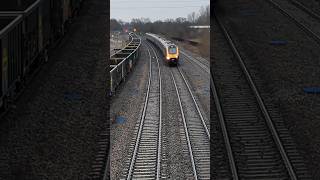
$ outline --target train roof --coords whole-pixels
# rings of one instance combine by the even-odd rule
[[[155,38],[158,40],[165,46],[173,45],[176,46],[172,41],[168,40],[167,40],[164,38],[156,34],[148,33],[146,33],[146,34]]]

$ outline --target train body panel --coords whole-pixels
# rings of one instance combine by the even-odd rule
[[[43,0],[33,0],[33,3],[29,0],[28,3],[32,3],[24,10],[21,10],[20,6],[18,6],[12,11],[0,11],[0,15],[3,16],[18,15],[22,15],[22,51],[23,73],[25,74],[29,72],[31,67],[45,48],[50,42],[50,36],[48,32],[48,22],[43,21],[49,19],[45,15],[44,11],[49,11],[44,6],[45,4]],[[18,4],[25,7],[24,3],[19,4],[18,1],[15,1],[17,6]]]
[[[147,39],[155,44],[160,50],[166,62],[171,63],[176,63],[176,65],[179,61],[179,50],[178,46],[173,43],[172,42],[165,39],[155,34],[147,33],[146,32],[147,38]]]
[[[50,2],[51,20],[52,25],[54,26],[53,31],[53,36],[58,37],[64,34],[67,28],[67,23],[68,25],[69,20],[75,16],[79,10],[81,6],[82,0],[46,0]]]
[[[0,32],[0,61],[0,107],[2,104],[4,95],[7,95],[15,86],[15,84],[22,75],[22,69],[23,65],[22,56],[22,15],[12,16],[4,16],[0,15],[0,21],[7,23],[0,23],[3,26],[0,26],[1,29]]]

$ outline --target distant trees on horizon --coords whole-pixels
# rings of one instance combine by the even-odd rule
[[[210,5],[207,6],[202,6],[198,13],[194,12],[190,13],[187,18],[183,17],[179,17],[175,19],[167,19],[163,21],[159,20],[153,22],[148,18],[134,18],[129,22],[124,22],[120,20],[112,19],[110,21],[110,29],[111,31],[127,29],[131,31],[136,28],[138,32],[148,32],[167,35],[173,37],[189,37],[193,35],[190,33],[190,29],[188,29],[188,26],[197,25],[210,25]]]

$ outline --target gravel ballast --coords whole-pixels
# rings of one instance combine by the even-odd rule
[[[91,165],[97,149],[98,134],[106,130],[109,119],[107,110],[108,100],[105,95],[106,91],[107,74],[105,70],[107,66],[109,43],[107,29],[107,2],[102,0],[95,1],[84,1],[80,14],[74,21],[59,47],[50,52],[49,62],[45,64],[39,73],[28,86],[9,113],[0,121],[0,179],[87,179],[91,170]]]
[[[149,56],[146,41],[143,41],[141,49],[141,55],[132,73],[128,77],[125,82],[121,85],[112,101],[111,106],[112,123],[111,128],[111,179],[118,179],[127,172],[123,171],[128,167],[128,154],[130,154],[130,145],[132,141],[136,136],[134,129],[139,124],[143,108],[147,88],[149,68]],[[157,51],[161,70],[162,86],[162,147],[161,151],[162,155],[161,176],[171,179],[186,179],[192,176],[192,170],[186,142],[182,119],[178,100],[174,84],[171,75],[171,71],[177,69],[168,65],[160,55],[155,45],[150,45]],[[199,104],[207,107],[201,110],[206,114],[206,119],[209,119],[209,113],[207,110],[209,106],[207,99],[205,101],[205,94],[209,92],[204,88],[207,78],[203,77],[204,74],[200,73],[201,69],[193,66],[183,57],[180,66],[186,74],[186,77],[189,81],[191,88],[196,91],[194,93],[197,98]],[[126,118],[124,123],[117,122],[115,118],[120,116]],[[156,61],[153,51],[151,50],[152,61]],[[152,70],[157,72],[157,69]]]
[[[220,1],[220,8],[218,11],[231,35],[245,62],[249,69],[250,73],[254,74],[254,79],[257,83],[258,90],[261,92],[264,101],[272,102],[279,109],[287,127],[290,131],[295,140],[311,171],[314,179],[319,179],[320,175],[318,170],[320,159],[319,152],[320,148],[319,144],[320,138],[319,130],[320,124],[318,120],[320,119],[319,108],[320,96],[317,94],[310,94],[304,93],[303,88],[307,87],[320,86],[320,77],[316,75],[320,73],[319,62],[319,45],[297,26],[272,6],[264,0],[260,0],[252,2],[243,0],[231,1],[227,0],[225,1]],[[287,43],[283,45],[278,45],[272,44],[272,41],[285,41]],[[259,83],[260,79],[265,83]]]

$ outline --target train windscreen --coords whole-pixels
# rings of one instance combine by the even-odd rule
[[[169,46],[168,50],[169,54],[176,54],[177,52],[177,50],[175,46]]]

